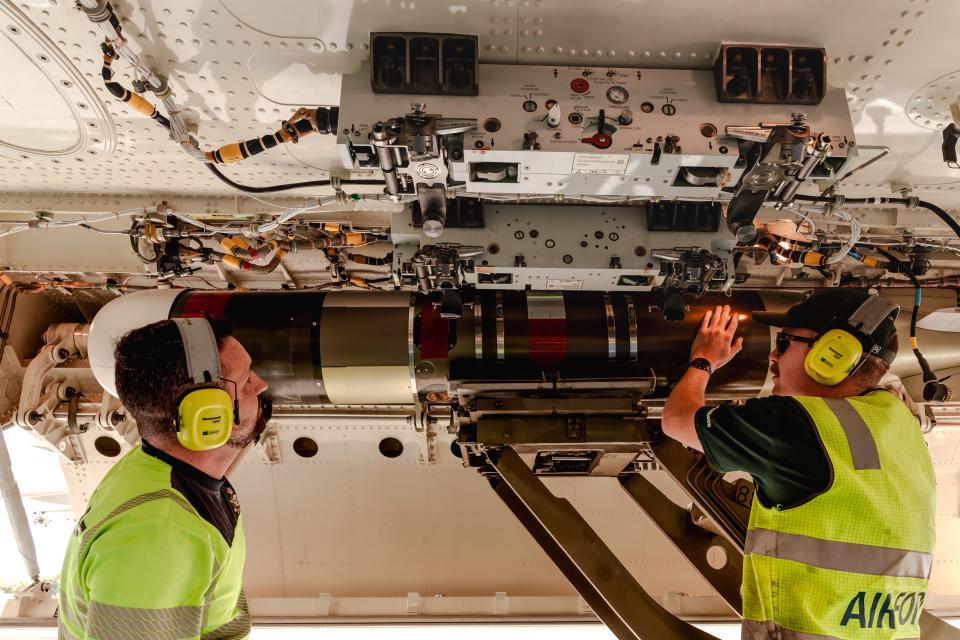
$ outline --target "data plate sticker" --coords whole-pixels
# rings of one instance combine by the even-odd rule
[[[613,175],[617,175],[624,174],[628,163],[629,154],[594,154],[576,153],[573,165],[573,173],[578,174]]]
[[[582,289],[583,284],[582,280],[570,278],[571,279],[548,279],[546,283],[546,290],[559,290],[578,291]]]

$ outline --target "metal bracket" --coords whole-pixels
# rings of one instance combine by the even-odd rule
[[[675,504],[642,475],[632,474],[620,477],[621,486],[698,571],[715,589],[738,616],[742,610],[742,600],[740,590],[742,579],[742,551],[723,537],[696,524],[690,511]]]
[[[491,486],[607,627],[621,640],[659,639],[707,640],[713,637],[673,616],[648,595],[625,567],[567,500],[555,497],[527,466],[516,452],[509,448],[487,451],[487,458],[492,468],[490,475]]]

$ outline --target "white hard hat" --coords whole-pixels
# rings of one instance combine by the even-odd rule
[[[114,350],[117,342],[123,335],[132,330],[168,318],[175,299],[185,291],[182,289],[155,289],[127,294],[113,300],[100,309],[92,322],[87,343],[88,358],[91,370],[99,384],[111,395],[118,397],[114,375],[115,369]]]

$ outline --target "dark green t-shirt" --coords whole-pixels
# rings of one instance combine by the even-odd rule
[[[709,464],[719,472],[744,471],[753,476],[759,501],[768,508],[778,504],[784,507],[797,506],[826,490],[831,481],[832,469],[819,435],[808,414],[795,399],[782,395],[747,400],[743,405],[721,405],[717,407],[702,407],[695,416],[696,430]]]

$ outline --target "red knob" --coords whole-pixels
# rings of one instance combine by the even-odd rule
[[[610,135],[603,133],[598,133],[591,137],[581,139],[581,142],[588,143],[599,149],[608,149],[612,144],[612,138]]]

